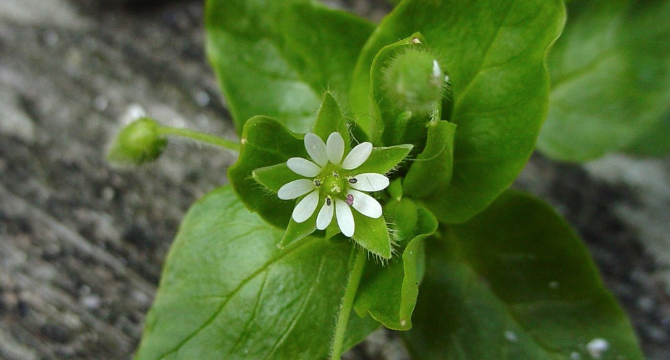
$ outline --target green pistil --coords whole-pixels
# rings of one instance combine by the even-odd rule
[[[323,172],[321,176],[318,176],[315,180],[315,184],[320,188],[320,192],[323,198],[330,196],[330,197],[335,198],[343,198],[343,194],[345,193],[349,186],[348,177],[342,176],[339,172],[327,167]]]

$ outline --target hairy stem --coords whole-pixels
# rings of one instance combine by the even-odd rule
[[[366,261],[366,251],[362,248],[353,247],[353,251],[356,251],[354,262],[350,272],[344,296],[341,304],[336,326],[335,335],[333,341],[331,353],[331,360],[340,360],[343,350],[345,335],[350,315],[357,292],[360,280],[362,276]]]
[[[163,126],[159,128],[160,134],[181,136],[213,145],[237,152],[241,151],[240,150],[240,146],[237,142],[222,138],[216,136],[182,128],[164,127]]]

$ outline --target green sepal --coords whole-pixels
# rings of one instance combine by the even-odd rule
[[[274,165],[259,168],[252,171],[252,176],[255,181],[264,186],[269,190],[275,193],[277,193],[282,186],[292,181],[304,178],[291,170],[290,170],[285,162]]]
[[[342,137],[344,141],[345,147],[344,153],[347,154],[351,148],[351,142],[347,120],[344,116],[338,103],[330,92],[325,92],[322,100],[322,104],[318,112],[316,121],[312,132],[318,135],[325,143],[332,132],[338,132]]]
[[[439,197],[441,193],[440,189],[446,188],[450,182],[453,168],[453,161],[454,139],[456,128],[455,124],[445,121],[431,121],[428,127],[428,136],[425,149],[412,163],[403,181],[403,193],[411,197],[419,199],[433,197]]]
[[[260,169],[279,164],[285,164],[289,158],[298,156],[308,158],[301,135],[291,132],[278,120],[262,116],[250,118],[245,124],[240,142],[241,146],[239,158],[235,164],[228,169],[228,177],[235,191],[246,206],[252,211],[257,213],[264,219],[273,225],[284,229],[288,224],[295,202],[281,200],[273,193],[260,184],[254,177],[254,170],[260,170],[256,174],[256,178],[270,169]],[[274,188],[282,185],[277,182],[281,179],[272,180],[263,178],[266,183]],[[284,176],[288,175],[279,165],[274,171],[281,171]]]
[[[352,238],[357,243],[371,253],[383,259],[390,259],[392,255],[392,247],[391,240],[384,215],[375,219],[362,215],[357,211],[352,209],[355,225],[355,231]]]
[[[415,359],[427,360],[458,359],[528,359],[545,360],[590,358],[586,345],[595,339],[605,339],[609,345],[600,359],[618,359],[639,360],[643,359],[630,323],[610,292],[606,290],[585,246],[566,222],[549,205],[530,195],[517,191],[506,191],[485,210],[463,224],[445,226],[442,232],[426,244],[426,270],[413,318],[414,328],[403,335]]]
[[[311,217],[304,222],[298,224],[292,217],[289,221],[289,223],[278,245],[281,247],[285,247],[306,237],[310,235],[315,232],[316,228],[316,219],[318,215],[318,209],[324,204],[320,203],[317,207],[317,211],[314,212]]]
[[[367,161],[359,167],[355,169],[356,174],[369,173],[374,173],[385,174],[397,169],[402,161],[404,160],[411,151],[413,147],[412,145],[394,145],[396,146],[373,148],[373,149]]]
[[[366,268],[355,304],[355,310],[361,317],[367,313],[390,329],[399,330],[409,330],[412,326],[412,317],[418,294],[418,287],[424,272],[425,262],[424,239],[435,233],[438,225],[437,220],[429,211],[407,199],[400,202],[392,201],[387,204],[386,209],[394,227],[395,233],[398,237],[399,251],[403,252],[401,257],[392,259],[387,263],[370,263]]]

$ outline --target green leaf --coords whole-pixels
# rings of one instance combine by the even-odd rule
[[[549,56],[549,66],[552,82],[548,118],[538,140],[538,148],[550,157],[571,161],[584,161],[599,157],[609,152],[622,150],[645,155],[662,155],[670,151],[670,137],[658,131],[668,130],[670,103],[670,47],[667,42],[670,37],[670,1],[664,0],[645,1],[641,0],[588,0],[571,2],[568,7],[569,20],[563,35],[557,42]]]
[[[324,358],[329,352],[336,321],[348,276],[352,247],[346,243],[335,244],[322,239],[311,238],[281,251],[276,245],[282,233],[268,225],[247,210],[227,186],[214,191],[194,205],[186,217],[168,257],[157,296],[147,318],[145,332],[135,360],[178,359],[217,360],[222,359],[301,359],[310,360]],[[351,315],[345,344],[349,347],[360,341],[378,326],[370,321]]]
[[[346,97],[358,53],[374,27],[369,23],[342,12],[329,9],[314,1],[301,0],[272,1],[268,0],[208,0],[206,9],[207,53],[220,83],[239,134],[247,119],[256,115],[264,115],[280,119],[292,131],[305,133],[312,127],[321,92],[329,89]]]
[[[446,227],[441,238],[426,244],[427,262],[426,272],[413,318],[414,327],[405,337],[416,359],[555,359],[596,358],[588,355],[587,344],[596,339],[607,340],[608,347],[600,359],[642,359],[631,325],[611,294],[605,289],[585,247],[566,222],[548,205],[524,193],[509,191],[500,196],[490,207],[464,224]]]
[[[272,191],[281,186],[280,181],[291,176],[280,164],[285,164],[289,158],[297,156],[308,158],[301,135],[290,132],[280,121],[273,119],[259,116],[250,119],[245,125],[241,140],[240,156],[235,164],[228,169],[228,177],[233,187],[244,203],[251,211],[256,212],[273,225],[282,228],[286,228],[290,218],[295,202],[282,200],[254,179],[257,178]],[[282,174],[275,179],[266,175],[268,171],[272,174]],[[274,168],[265,168],[271,166]]]
[[[398,5],[390,15],[385,18],[365,46],[357,64],[350,97],[353,112],[368,112],[370,84],[369,72],[374,56],[385,46],[419,31],[434,54],[438,54],[441,67],[449,74],[454,105],[450,113],[443,112],[442,118],[458,125],[455,138],[453,176],[438,206],[430,208],[442,222],[463,222],[483,209],[501,192],[508,187],[523,167],[531,153],[547,109],[549,81],[544,61],[547,50],[560,33],[565,17],[562,0],[495,1],[439,1],[407,0]]]
[[[430,209],[433,201],[439,203],[439,199],[443,193],[439,190],[447,187],[451,179],[453,167],[454,137],[456,130],[456,125],[446,121],[432,121],[428,127],[428,136],[425,149],[413,162],[407,174],[403,183],[403,192],[408,196],[415,198],[431,198],[432,201],[424,201]]]
[[[412,327],[411,317],[416,303],[419,283],[423,275],[425,253],[424,248],[424,239],[434,233],[437,228],[437,221],[430,212],[407,199],[397,202],[392,202],[386,205],[397,233],[402,237],[397,240],[401,245],[402,257],[392,259],[387,263],[369,263],[366,268],[355,304],[355,311],[362,316],[367,313],[390,329],[399,330],[406,330]]]

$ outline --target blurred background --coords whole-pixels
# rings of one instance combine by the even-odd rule
[[[0,360],[64,359],[131,359],[141,336],[144,317],[154,297],[163,262],[182,217],[193,202],[212,189],[227,183],[226,170],[235,160],[234,154],[186,142],[172,141],[164,155],[156,163],[131,171],[112,168],[103,158],[108,141],[121,126],[143,111],[164,123],[236,138],[230,117],[204,53],[203,1],[119,0],[0,0]],[[584,238],[610,289],[614,292],[633,321],[648,360],[670,360],[670,158],[638,159],[616,154],[582,165],[557,163],[535,154],[514,186],[537,194],[558,209]],[[408,359],[393,333],[380,331],[346,355],[350,359]],[[391,7],[383,0],[342,0],[327,2],[377,22]]]

